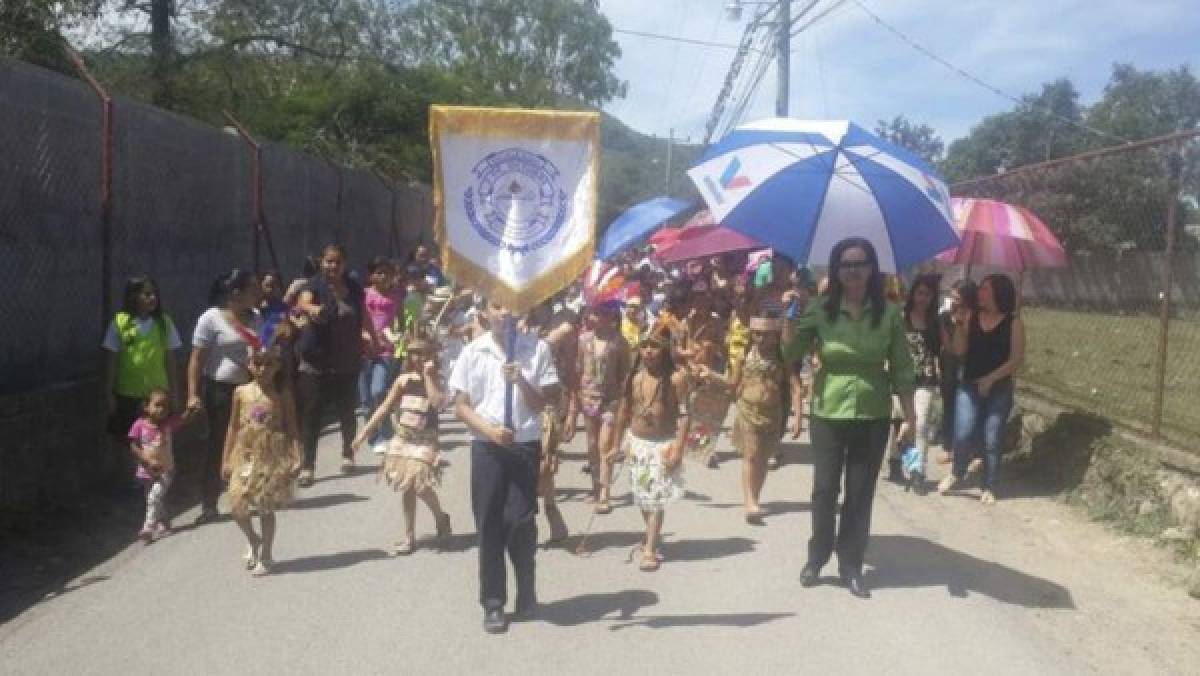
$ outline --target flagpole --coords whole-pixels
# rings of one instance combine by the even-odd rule
[[[505,347],[506,357],[509,362],[515,361],[515,345],[517,332],[516,319],[510,314],[506,321],[504,329],[505,337]],[[514,432],[513,421],[514,391],[515,385],[512,383],[507,383],[505,390],[505,406],[504,421],[505,427]]]

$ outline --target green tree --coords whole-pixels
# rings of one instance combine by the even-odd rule
[[[63,50],[65,43],[64,32],[82,21],[96,16],[105,0],[4,0],[0,5],[0,55],[9,56],[63,72],[72,72],[72,67]]]
[[[625,95],[625,86],[612,72],[621,50],[612,36],[612,26],[599,10],[597,0],[509,0],[503,3],[474,0],[420,0],[400,16],[396,31],[404,62],[439,67],[454,71],[472,85],[476,92],[486,92],[517,104],[535,106],[575,104],[597,105]]]
[[[916,124],[901,115],[890,121],[879,120],[875,129],[875,133],[884,139],[909,150],[933,164],[941,159],[944,148],[944,143],[933,128],[925,124]]]

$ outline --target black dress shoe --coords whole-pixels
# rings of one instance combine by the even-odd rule
[[[819,567],[811,564],[806,564],[800,575],[800,582],[802,586],[808,588],[816,586],[819,582]]]
[[[853,574],[845,575],[841,576],[843,582],[853,596],[863,599],[868,599],[872,596],[866,586],[861,574]]]
[[[484,631],[490,634],[497,634],[504,633],[507,629],[507,622],[504,613],[503,607],[490,607],[485,610],[483,625]]]

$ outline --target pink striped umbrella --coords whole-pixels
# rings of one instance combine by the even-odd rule
[[[1067,256],[1061,244],[1044,223],[1028,209],[995,200],[957,197],[950,200],[955,219],[954,227],[961,239],[961,245],[938,255],[938,260],[952,264],[993,266],[1022,271],[1037,267],[1063,267],[1067,265]]]

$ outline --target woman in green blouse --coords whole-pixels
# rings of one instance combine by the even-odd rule
[[[814,377],[810,429],[814,466],[812,501],[812,536],[809,542],[808,561],[801,574],[801,584],[807,587],[817,584],[821,569],[836,549],[841,580],[856,597],[869,598],[861,573],[869,532],[874,491],[888,437],[892,394],[899,396],[908,430],[915,429],[914,392],[914,368],[899,308],[885,301],[877,255],[870,241],[856,237],[841,240],[832,250],[829,265],[829,289],[807,308],[794,325],[784,353],[787,360],[796,361],[815,349],[821,365]],[[836,505],[844,473],[846,492],[842,506],[840,528],[836,528]]]

